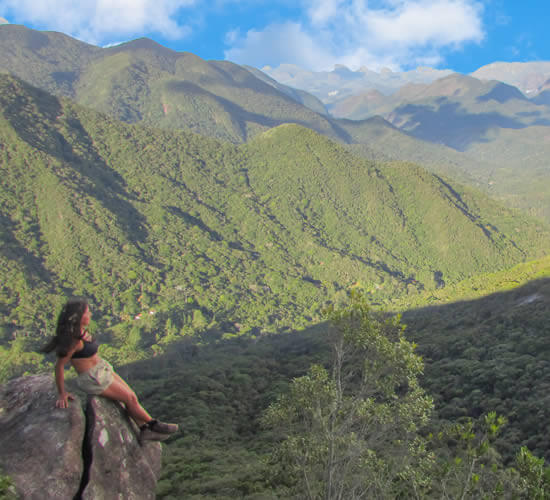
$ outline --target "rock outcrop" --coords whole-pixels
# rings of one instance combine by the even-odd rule
[[[25,499],[40,500],[47,498],[69,499],[74,497],[78,490],[83,471],[82,456],[82,443],[85,427],[85,416],[80,404],[75,400],[66,411],[55,408],[57,393],[52,377],[25,377],[13,380],[0,388],[0,468],[14,479],[19,495]]]
[[[84,411],[78,396],[71,402],[68,409],[55,408],[57,393],[52,376],[30,376],[12,380],[0,388],[0,469],[11,477],[21,499],[42,500],[46,498],[95,500],[126,499],[154,499],[156,482],[161,466],[161,445],[155,441],[140,445],[138,441],[138,429],[128,417],[120,404],[98,397],[89,397]]]
[[[138,431],[137,427],[129,422],[128,418],[120,405],[100,397],[89,397],[86,409],[88,428],[88,449],[91,453],[91,466],[89,470],[89,482],[83,491],[82,500],[110,499],[139,500],[154,499],[157,478],[160,472],[161,447],[159,443],[148,443],[140,444],[137,439]],[[88,452],[84,451],[85,459]]]

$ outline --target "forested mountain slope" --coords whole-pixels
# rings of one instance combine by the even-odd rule
[[[477,417],[493,410],[509,419],[508,424],[499,443],[501,452],[509,459],[521,445],[527,446],[537,455],[550,459],[550,441],[545,427],[549,417],[548,390],[550,386],[550,329],[548,319],[550,300],[550,258],[539,261],[521,265],[507,271],[478,277],[462,283],[459,289],[452,287],[441,294],[441,298],[452,302],[407,311],[402,318],[408,326],[408,338],[417,343],[426,363],[424,385],[435,398],[437,412],[440,418],[454,421],[463,415]]]
[[[37,31],[14,25],[0,25],[0,70],[15,75],[36,86],[56,95],[69,97],[79,103],[110,115],[121,121],[169,129],[184,129],[233,143],[242,143],[265,131],[284,123],[300,124],[347,145],[356,153],[371,159],[388,159],[419,162],[427,168],[481,189],[508,205],[550,221],[548,169],[544,160],[548,155],[547,129],[548,107],[541,105],[545,100],[530,101],[511,87],[493,82],[483,83],[471,77],[453,75],[427,85],[409,85],[394,96],[381,99],[371,112],[385,113],[395,126],[380,118],[359,121],[335,119],[326,115],[322,104],[311,95],[279,84],[257,70],[222,61],[205,61],[190,53],[172,51],[148,39],[140,39],[109,48],[100,48],[85,44],[60,33]],[[352,112],[354,118],[371,115]]]
[[[299,123],[331,137],[345,139],[345,134],[333,122],[306,107],[301,103],[311,101],[313,106],[320,106],[302,92],[296,91],[289,97],[290,89],[283,91],[255,76],[244,67],[225,61],[206,61],[190,53],[172,51],[148,39],[140,39],[109,48],[101,48],[85,44],[60,33],[35,31],[18,25],[1,25],[0,30],[0,71],[8,72],[36,86],[56,95],[69,97],[79,103],[110,115],[128,123],[138,123],[172,129],[185,129],[234,143],[238,143],[279,124],[289,122]]]
[[[187,433],[170,443],[161,494],[249,496],[268,489],[258,465],[276,436],[260,433],[258,416],[294,376],[302,375],[311,363],[327,361],[321,310],[327,302],[346,302],[349,289],[360,289],[372,304],[401,310],[419,307],[405,315],[409,338],[415,340],[427,363],[425,384],[436,397],[438,415],[446,420],[496,410],[510,419],[509,430],[500,443],[504,453],[514,453],[522,442],[542,456],[548,456],[546,396],[548,381],[548,258],[509,268],[548,253],[550,233],[542,223],[509,210],[476,191],[408,163],[372,161],[354,155],[338,143],[296,123],[276,126],[238,145],[183,131],[128,124],[38,89],[13,76],[0,75],[0,227],[2,242],[0,250],[0,381],[28,370],[39,371],[48,366],[43,357],[32,353],[52,331],[60,305],[68,295],[79,294],[90,297],[95,321],[90,329],[102,344],[100,354],[113,361],[149,406],[183,423]],[[344,127],[347,140],[364,128],[376,132],[376,119]],[[523,286],[479,300],[477,293],[506,289],[509,281]],[[440,305],[459,298],[470,302]],[[67,56],[67,68],[77,61]]]
[[[374,302],[383,302],[396,294],[440,287],[486,270],[497,270],[546,252],[550,233],[539,223],[514,214],[475,192],[456,186],[413,165],[373,163],[352,155],[337,144],[307,129],[292,124],[276,128],[240,147],[184,132],[171,132],[128,125],[40,91],[13,77],[0,77],[0,132],[2,181],[2,291],[0,306],[3,314],[2,335],[5,341],[26,331],[32,336],[52,328],[56,308],[67,294],[82,294],[92,298],[102,324],[114,338],[112,355],[127,362],[184,335],[208,331],[215,336],[277,330],[305,325],[318,316],[321,305],[352,286],[371,294]]]
[[[397,149],[399,155],[406,155],[436,171],[447,170],[451,175],[476,186],[510,206],[520,208],[533,215],[550,220],[550,170],[547,159],[550,153],[550,108],[545,104],[542,93],[540,99],[527,99],[517,88],[494,81],[482,81],[462,75],[451,75],[427,85],[411,85],[390,96],[371,99],[358,97],[341,104],[356,118],[364,118],[376,113],[382,115],[404,134],[389,140],[393,133],[381,124],[379,136],[366,132],[362,137],[368,137],[367,143],[371,150],[381,150],[389,154]],[[362,142],[361,136],[351,131],[355,143]],[[384,137],[384,144],[379,140],[380,136]],[[360,149],[358,143],[353,148]],[[413,141],[412,137],[423,142]]]

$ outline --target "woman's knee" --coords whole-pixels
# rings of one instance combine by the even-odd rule
[[[127,396],[126,404],[133,405],[139,404],[138,398],[134,391],[130,391]]]

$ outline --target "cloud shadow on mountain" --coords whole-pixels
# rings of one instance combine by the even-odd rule
[[[478,113],[474,114],[470,112],[459,103],[440,99],[439,106],[409,104],[399,107],[388,117],[391,122],[402,130],[417,138],[430,142],[443,144],[454,149],[462,152],[466,151],[471,144],[489,142],[486,136],[490,130],[496,128],[519,129],[526,128],[528,125],[518,119],[493,112]]]

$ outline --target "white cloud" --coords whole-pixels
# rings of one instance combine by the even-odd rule
[[[225,52],[225,58],[238,63],[261,67],[272,62],[277,65],[281,62],[300,65],[306,67],[317,67],[324,64],[326,59],[329,55],[318,47],[315,40],[303,31],[301,26],[296,23],[289,22],[282,24],[273,24],[261,31],[249,30],[244,37],[236,38],[236,32],[231,32],[231,37],[234,41],[234,46]]]
[[[190,27],[179,23],[175,19],[179,10],[193,5],[196,0],[83,0],[76,2],[72,0],[0,0],[0,16],[5,16],[15,23],[28,24],[63,32],[90,43],[102,44],[111,42],[112,38],[129,37],[147,32],[154,32],[171,39],[181,38],[189,33]]]
[[[308,6],[308,13],[310,18],[313,25],[322,25],[326,23],[332,19],[337,15],[340,8],[343,3],[343,0],[321,0],[314,2]]]
[[[238,29],[227,32],[225,35],[225,43],[228,45],[232,45],[239,40],[240,36],[240,31]]]
[[[463,1],[449,0],[424,0],[417,2],[404,4],[401,9],[359,12],[359,19],[379,44],[396,43],[408,46],[433,44],[435,46],[443,46],[462,43],[466,41],[481,41],[482,37],[481,22],[478,15],[480,10],[473,5]]]
[[[482,7],[478,0],[380,0],[376,2],[365,0],[301,0],[306,14],[302,21],[268,26],[261,30],[250,30],[243,36],[233,37],[231,47],[225,54],[226,58],[239,63],[261,66],[267,64],[276,65],[282,62],[292,63],[314,70],[331,69],[334,64],[339,63],[355,69],[364,66],[374,69],[388,67],[395,70],[423,65],[436,65],[443,62],[443,53],[448,50],[459,50],[462,45],[469,42],[480,43],[484,37],[481,15]]]

